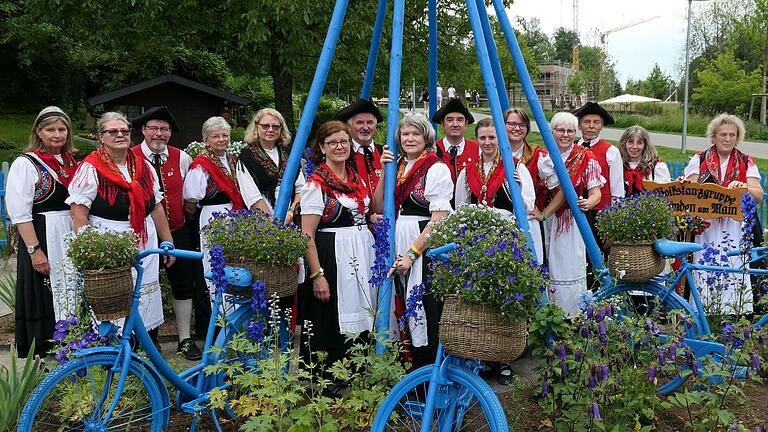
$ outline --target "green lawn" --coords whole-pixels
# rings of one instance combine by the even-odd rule
[[[36,115],[34,114],[3,114],[0,118],[0,161],[11,161],[17,156],[21,149],[25,147]]]

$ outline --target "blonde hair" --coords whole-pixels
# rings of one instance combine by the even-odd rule
[[[714,118],[707,126],[706,135],[712,144],[714,144],[715,136],[719,128],[724,125],[729,124],[735,126],[737,129],[737,133],[736,146],[744,139],[746,131],[743,121],[737,116],[726,113],[721,113]]]
[[[280,134],[276,142],[278,146],[286,147],[290,146],[291,134],[281,113],[272,108],[263,108],[256,113],[252,119],[245,132],[244,141],[250,144],[260,143],[258,135],[258,124],[262,118],[268,115],[275,117],[280,122],[281,126]]]
[[[54,106],[48,106],[41,110],[37,116],[31,130],[27,147],[22,151],[27,152],[33,152],[44,147],[42,139],[38,136],[37,132],[43,128],[58,121],[62,121],[67,128],[67,137],[61,152],[72,154],[75,150],[73,143],[73,136],[71,122],[68,116],[61,108]]]
[[[639,167],[644,171],[655,168],[655,164],[659,159],[658,153],[650,140],[650,137],[646,129],[640,126],[636,125],[626,129],[621,136],[617,146],[620,152],[623,161],[625,165],[629,163],[629,156],[626,147],[627,142],[632,138],[640,138],[645,143],[640,158]]]

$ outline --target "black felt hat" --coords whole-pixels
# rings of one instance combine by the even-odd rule
[[[455,98],[451,98],[447,103],[432,116],[432,122],[437,123],[441,123],[444,117],[450,113],[458,113],[463,114],[466,120],[466,124],[473,124],[475,120],[472,115],[466,107],[459,99]]]
[[[149,120],[162,120],[168,122],[173,132],[179,132],[180,128],[174,117],[166,106],[161,106],[157,107],[153,107],[145,111],[144,113],[132,120],[131,124],[133,128],[142,128]]]
[[[367,113],[374,115],[378,122],[383,122],[384,118],[377,105],[366,99],[360,98],[337,113],[334,117],[334,119],[344,122],[346,122],[356,114]]]
[[[603,124],[606,126],[614,124],[615,122],[612,116],[602,107],[598,103],[592,102],[587,102],[578,109],[573,112],[576,117],[580,119],[584,116],[589,115],[599,115],[603,120]]]

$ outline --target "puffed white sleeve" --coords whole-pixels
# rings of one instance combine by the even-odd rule
[[[98,187],[98,176],[96,168],[88,162],[82,162],[72,179],[68,188],[69,196],[64,203],[71,205],[75,204],[87,206],[90,209],[91,204],[97,195]]]
[[[236,175],[242,198],[247,208],[251,208],[255,203],[263,199],[263,196],[250,173],[242,162],[237,162]]]
[[[429,208],[430,212],[445,211],[452,211],[451,200],[453,197],[454,187],[449,168],[443,163],[436,163],[429,168],[426,175],[425,192],[425,197],[430,203]]]
[[[519,172],[521,183],[521,193],[524,203],[527,212],[531,212],[534,207],[536,197],[532,178],[525,164],[519,163],[516,171]]]
[[[559,184],[559,180],[555,172],[554,165],[549,155],[547,154],[542,154],[538,160],[537,165],[539,172],[539,177],[545,181],[547,186],[549,190],[556,188]]]
[[[299,170],[298,173],[296,181],[294,184],[294,189],[295,193],[299,193],[302,189],[305,184],[306,184],[306,180],[302,171],[303,170]]]
[[[29,222],[33,221],[32,211],[35,187],[38,180],[37,170],[31,161],[27,158],[22,156],[17,158],[12,164],[9,171],[8,176],[6,195],[6,203],[9,218],[13,224]]]
[[[153,178],[153,186],[154,184],[153,191],[156,205],[159,204],[164,198],[164,193],[160,189],[160,181],[158,177],[156,172],[153,167],[149,162],[145,160],[145,169],[149,170]]]
[[[610,183],[610,189],[612,197],[624,197],[625,193],[623,173],[623,161],[620,152],[617,147],[612,146],[607,149],[606,155],[607,163],[609,167],[609,172],[607,176],[605,172],[602,177],[606,177]]]
[[[684,178],[688,178],[693,175],[700,175],[700,155],[701,154],[697,153],[693,156],[692,156],[684,170]]]
[[[605,184],[607,180],[602,174],[600,165],[596,159],[589,159],[588,164],[583,176],[584,181],[586,181],[586,185],[587,189],[591,189],[596,187],[600,188]]]
[[[671,175],[667,164],[662,161],[658,161],[654,168],[654,177],[653,181],[658,183],[662,183],[671,182]]]
[[[749,178],[757,178],[758,180],[762,179],[758,168],[755,162],[751,156],[748,159],[746,177]]]
[[[457,209],[460,205],[470,203],[471,192],[469,190],[466,177],[466,168],[461,170],[457,177],[455,192],[455,205]]]
[[[208,181],[208,174],[201,166],[197,166],[189,171],[184,181],[182,192],[183,200],[197,202],[201,200],[205,197]]]
[[[301,214],[322,215],[325,207],[325,203],[322,191],[317,183],[311,181],[304,184],[304,185],[300,191],[301,197]]]
[[[189,170],[189,166],[190,166],[192,162],[192,159],[184,150],[180,151],[180,168],[182,176],[183,177],[185,177]]]

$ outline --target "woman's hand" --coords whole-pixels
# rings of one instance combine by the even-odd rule
[[[516,170],[514,173],[513,177],[515,181],[516,182],[520,185],[522,186],[522,182],[520,176],[519,171]]]
[[[590,210],[592,206],[590,204],[588,199],[582,198],[578,198],[577,201],[577,205],[582,211],[586,211]]]
[[[534,207],[534,208],[529,214],[533,219],[539,221],[543,221],[543,218],[541,213],[538,209]]]
[[[324,275],[322,275],[313,280],[313,293],[316,298],[321,301],[325,302],[330,299],[330,292],[329,285]]]
[[[746,182],[742,182],[734,180],[735,181],[730,182],[727,187],[728,189],[743,188],[748,188],[748,186]]]
[[[380,162],[382,166],[385,164],[394,160],[394,154],[389,150],[387,145],[384,145],[382,151],[380,159]]]
[[[388,273],[388,277],[390,277],[396,272],[402,275],[407,273],[410,269],[413,263],[413,261],[409,254],[404,256],[398,256],[393,265],[390,269]]]
[[[31,260],[34,270],[41,274],[48,275],[50,274],[50,265],[46,255],[41,249],[37,249],[31,256]]]

